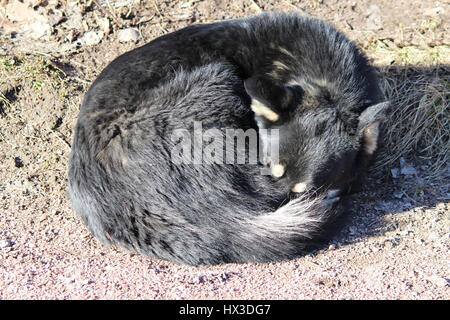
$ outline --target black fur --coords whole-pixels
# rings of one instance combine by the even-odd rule
[[[319,192],[314,199],[290,191],[298,182],[305,183],[307,194],[312,190],[347,189],[365,166],[376,146],[378,124],[386,110],[386,104],[379,104],[381,98],[375,72],[359,50],[341,34],[322,22],[293,14],[264,14],[259,16],[204,25],[194,25],[161,37],[116,59],[102,71],[85,96],[78,119],[69,164],[69,191],[74,208],[95,236],[106,244],[115,244],[150,256],[193,265],[289,259],[300,253],[311,238],[320,232],[321,226],[338,212],[334,199],[326,199],[326,194]],[[264,164],[178,163],[171,162],[171,153],[177,142],[172,139],[175,128],[193,130],[194,121],[200,121],[204,129],[280,129],[280,163],[285,170],[281,176],[261,175],[264,165],[273,166],[275,159],[267,158]],[[255,102],[277,115],[276,121],[252,111]],[[246,152],[244,145],[237,146],[235,152]],[[263,147],[270,143],[260,137]]]

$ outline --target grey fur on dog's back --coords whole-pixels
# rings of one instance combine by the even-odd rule
[[[335,206],[323,194],[313,199],[301,196],[289,202],[290,190],[297,182],[307,181],[311,187],[339,187],[347,184],[347,176],[358,176],[361,165],[374,152],[363,144],[373,143],[365,130],[381,119],[382,107],[373,107],[380,99],[375,75],[365,59],[354,46],[332,28],[317,21],[294,15],[269,14],[242,20],[235,20],[209,25],[192,26],[162,37],[115,60],[103,71],[87,93],[80,110],[69,165],[69,191],[74,208],[95,236],[104,243],[118,245],[150,256],[193,265],[229,262],[270,261],[291,258],[302,251],[310,239],[318,234],[325,223],[337,213]],[[176,164],[171,161],[171,152],[176,144],[171,137],[175,129],[192,130],[194,121],[201,122],[204,128],[262,129],[275,127],[281,131],[282,157],[288,171],[281,177],[261,175],[262,164]],[[257,76],[269,79],[268,91],[273,83],[284,84],[297,100],[285,108],[270,92],[251,85],[260,81],[247,82]],[[281,118],[274,122],[254,113],[250,106],[255,99],[268,102],[268,107]],[[323,90],[327,91],[329,106],[320,105]],[[331,174],[333,167],[340,174]]]
[[[298,210],[292,210],[297,206],[284,207],[274,214],[269,213],[285,198],[285,194],[276,189],[269,177],[260,175],[259,167],[254,165],[175,165],[170,162],[170,151],[174,144],[168,134],[159,133],[158,140],[146,138],[158,136],[157,130],[171,131],[175,128],[191,127],[192,118],[205,124],[223,118],[222,124],[228,127],[245,128],[246,122],[252,115],[238,97],[242,95],[233,88],[239,79],[221,64],[211,64],[188,73],[179,71],[172,80],[150,93],[152,106],[139,106],[132,117],[124,118],[118,117],[110,126],[126,128],[108,143],[108,152],[103,152],[100,164],[90,156],[96,151],[89,150],[83,140],[93,139],[79,127],[74,144],[85,147],[73,152],[71,159],[71,196],[75,210],[79,212],[96,237],[106,243],[113,241],[125,247],[148,255],[191,264],[255,260],[270,260],[275,257],[286,258],[295,253],[298,248],[280,249],[293,244],[283,240],[283,233],[270,231],[270,225],[264,225],[265,217],[270,221],[272,215],[282,222],[284,213],[289,221],[285,227],[292,229],[286,234],[289,239],[293,232],[309,236],[310,230],[301,230],[306,226],[312,227],[319,224],[320,216],[310,217],[301,207],[311,207],[311,201],[297,202]],[[98,118],[103,118],[106,114],[100,113],[86,119],[80,118],[87,127],[95,126]],[[192,113],[192,102],[204,104],[204,112]],[[168,126],[160,127],[158,123],[164,123]]]

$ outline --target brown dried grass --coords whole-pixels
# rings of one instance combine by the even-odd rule
[[[449,179],[450,121],[450,65],[436,65],[427,67],[407,66],[381,67],[381,85],[386,98],[392,102],[392,111],[384,126],[384,142],[373,168],[375,170],[383,169],[387,170],[397,166],[399,158],[403,157],[427,166],[425,180],[448,184]]]

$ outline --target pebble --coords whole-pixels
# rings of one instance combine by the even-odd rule
[[[407,163],[403,157],[401,157],[400,160],[400,168],[401,166],[400,173],[403,175],[417,175],[417,170],[411,165]]]
[[[404,192],[399,191],[401,192],[396,192],[393,194],[395,198],[400,199],[402,198],[404,194],[402,193]]]
[[[26,26],[25,26],[24,30],[27,35],[31,38],[35,40],[41,39],[48,40],[51,34],[52,30],[50,24],[37,21],[33,23]]]
[[[10,240],[0,240],[0,248],[5,248],[14,246],[15,242]]]
[[[407,236],[411,233],[412,235],[414,232],[413,230],[407,229],[408,230],[401,231],[400,234],[402,236]]]
[[[427,9],[423,11],[423,14],[426,16],[436,16],[440,14],[444,10],[439,6],[439,2],[438,2],[436,7]]]
[[[380,6],[375,5],[371,4],[373,5],[370,5],[367,11],[367,15],[368,15],[366,23],[367,29],[372,30],[378,30],[382,29],[383,25],[382,24],[381,11],[379,7]]]
[[[444,278],[439,276],[433,275],[435,276],[430,276],[425,279],[437,286],[442,287],[448,286],[450,283],[449,279]]]
[[[427,239],[430,241],[435,241],[440,239],[441,238],[439,234],[436,232],[432,232],[428,235]]]
[[[82,41],[83,44],[90,46],[98,44],[102,39],[104,35],[104,33],[103,31],[99,31],[95,32],[96,31],[92,31],[84,34]]]
[[[139,31],[137,29],[131,28],[126,28],[128,29],[123,29],[118,32],[118,40],[121,42],[126,42],[133,41],[135,42],[140,39],[141,35]]]
[[[64,23],[68,29],[81,30],[83,18],[81,10],[74,2],[73,4],[69,3],[66,9],[67,21],[64,22]]]
[[[393,168],[395,169],[391,169],[391,173],[393,178],[395,179],[399,177],[399,172],[401,171],[397,168]]]
[[[97,22],[100,27],[105,34],[108,35],[110,32],[111,31],[110,26],[110,22],[108,18],[98,18]]]
[[[390,249],[394,248],[398,243],[397,241],[390,239],[388,239],[384,241],[383,244],[384,247]]]

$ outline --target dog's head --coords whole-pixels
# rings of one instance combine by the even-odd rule
[[[377,148],[380,126],[389,106],[388,102],[375,102],[367,100],[360,105],[350,106],[340,106],[326,88],[320,86],[300,84],[293,82],[284,85],[280,85],[264,79],[253,77],[244,81],[245,89],[252,99],[251,109],[253,110],[259,129],[278,129],[278,153],[269,151],[269,145],[276,146],[273,141],[269,141],[265,135],[260,135],[265,152],[265,164],[271,168],[272,175],[280,185],[296,193],[320,189],[340,189],[348,187],[360,174]]]

